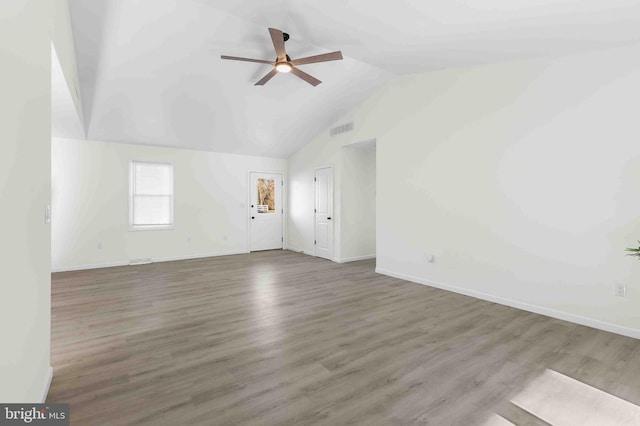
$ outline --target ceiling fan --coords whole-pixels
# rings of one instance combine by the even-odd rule
[[[268,28],[277,56],[276,61],[271,61],[247,58],[223,55],[220,55],[222,59],[261,63],[271,65],[275,68],[257,82],[254,85],[264,85],[278,73],[292,73],[315,87],[322,82],[321,81],[297,68],[297,66],[306,64],[330,61],[343,59],[342,53],[339,51],[292,60],[286,53],[285,48],[285,41],[289,40],[289,35],[277,29]]]

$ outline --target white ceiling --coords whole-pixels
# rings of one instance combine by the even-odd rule
[[[357,0],[105,0],[99,1],[69,0],[88,135],[93,140],[117,141],[286,158],[369,96],[395,75],[455,67],[568,54],[640,41],[640,0],[397,0],[392,2]],[[292,59],[341,49],[345,60],[300,66],[324,82],[315,88],[292,75],[276,75],[264,88],[252,85],[270,70],[270,65],[220,60],[221,54],[272,60],[276,57],[266,28],[280,28],[292,36],[285,46]]]
[[[51,59],[51,108],[52,114],[51,118],[52,132],[53,137],[77,139],[84,139],[85,137],[82,123],[79,117],[73,100],[70,93],[54,44],[51,43],[52,48]]]

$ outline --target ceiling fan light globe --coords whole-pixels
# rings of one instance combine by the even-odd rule
[[[287,73],[291,71],[292,67],[292,65],[286,62],[276,63],[275,67],[277,71],[283,73]]]

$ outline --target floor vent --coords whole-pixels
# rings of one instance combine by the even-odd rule
[[[152,259],[150,258],[142,258],[138,259],[132,259],[128,262],[130,266],[137,265],[149,264],[152,263]]]
[[[332,128],[330,130],[330,136],[333,137],[338,135],[341,134],[353,131],[354,127],[354,123],[353,122],[349,122]]]

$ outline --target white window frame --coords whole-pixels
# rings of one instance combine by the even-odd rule
[[[175,226],[174,208],[175,200],[175,183],[174,176],[175,172],[173,163],[167,162],[156,162],[135,160],[131,160],[129,164],[129,230],[132,231],[159,230],[172,230]],[[163,224],[159,225],[155,224],[141,225],[133,225],[134,215],[134,199],[136,195],[144,195],[142,194],[135,194],[135,167],[137,164],[148,165],[163,165],[171,167],[171,171],[170,218],[170,224]]]

